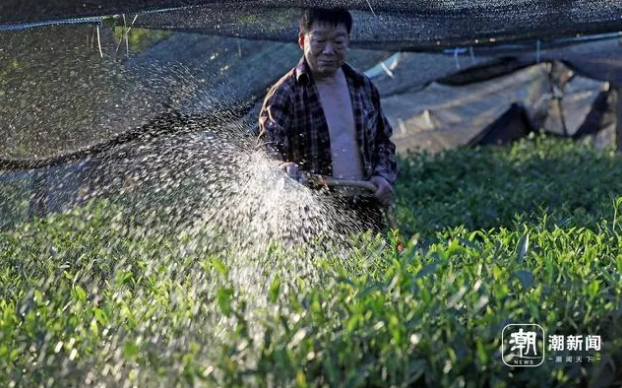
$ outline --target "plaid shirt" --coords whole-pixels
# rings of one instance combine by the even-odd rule
[[[304,55],[298,64],[279,80],[268,92],[259,116],[259,141],[265,144],[270,155],[279,160],[293,162],[299,165],[301,170],[325,176],[332,176],[332,165],[331,148],[329,131],[317,88],[311,76]],[[348,84],[355,122],[357,140],[366,179],[376,176],[384,177],[390,184],[394,184],[398,170],[395,153],[395,146],[391,141],[392,129],[381,109],[379,92],[368,77],[358,72],[346,63],[342,67]]]

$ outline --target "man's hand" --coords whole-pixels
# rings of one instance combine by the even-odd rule
[[[305,181],[305,177],[299,169],[298,165],[296,163],[292,162],[291,162],[280,163],[279,167],[282,171],[286,173],[290,178],[295,180],[299,182],[303,182]]]
[[[375,194],[374,192],[374,197],[384,206],[389,206],[393,203],[394,199],[394,191],[392,187],[388,181],[382,177],[378,176],[373,176],[370,181],[375,184],[377,188]]]

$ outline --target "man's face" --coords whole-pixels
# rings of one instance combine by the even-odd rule
[[[332,25],[324,23],[314,23],[307,34],[300,33],[299,38],[299,45],[304,52],[305,57],[314,76],[320,78],[329,77],[335,74],[340,67],[345,63],[349,44],[349,38],[346,26],[344,24]]]

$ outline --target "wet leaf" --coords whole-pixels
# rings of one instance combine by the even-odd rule
[[[269,290],[269,299],[270,303],[274,303],[277,301],[279,294],[281,282],[279,276],[275,277],[273,281],[271,282]]]
[[[520,240],[518,244],[518,251],[517,262],[520,263],[524,263],[525,256],[527,255],[529,248],[529,236],[530,235],[526,234]]]

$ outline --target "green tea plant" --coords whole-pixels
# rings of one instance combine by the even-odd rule
[[[456,150],[438,156],[415,154],[402,161],[398,213],[403,235],[413,236],[400,256],[390,243],[397,237],[354,236],[350,248],[329,247],[310,253],[302,247],[288,250],[275,244],[259,256],[246,258],[234,251],[215,252],[198,248],[187,235],[151,231],[135,222],[122,204],[100,201],[16,226],[0,234],[0,386],[98,386],[183,387],[187,386],[406,387],[532,387],[617,386],[622,382],[621,233],[622,199],[618,199],[621,169],[618,156],[610,152],[598,153],[587,146],[538,137],[507,148]],[[508,323],[537,323],[549,334],[602,336],[600,359],[590,363],[546,363],[536,368],[510,368],[501,362],[501,331]]]
[[[622,189],[622,163],[613,150],[596,151],[590,145],[554,139],[540,135],[531,140],[522,140],[508,149],[501,147],[485,147],[473,150],[454,150],[439,154],[411,153],[407,159],[401,161],[401,174],[398,188],[398,214],[402,230],[409,235],[418,234],[423,238],[434,238],[436,232],[445,228],[463,225],[470,230],[485,230],[501,226],[510,226],[518,216],[523,223],[538,222],[545,214],[550,224],[564,225],[568,216],[579,215],[583,224],[593,224],[611,209],[611,199],[617,197]]]

